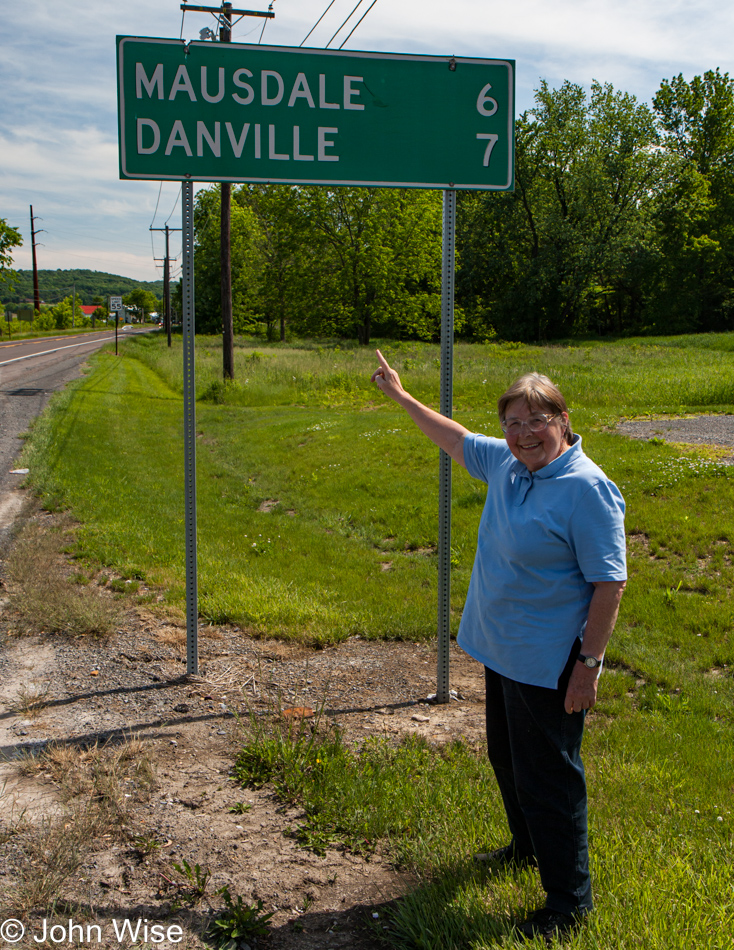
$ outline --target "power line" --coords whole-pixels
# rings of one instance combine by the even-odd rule
[[[182,192],[181,186],[179,190],[173,207],[167,219],[165,223],[166,225],[173,215],[177,205]]]
[[[363,21],[367,15],[378,1],[374,0],[370,6],[360,19],[340,46],[339,49],[342,49],[345,44],[350,38],[355,31]]]
[[[325,11],[322,14],[303,40],[299,45],[301,48],[305,42],[314,31],[320,23],[336,1],[337,0],[331,0]]]
[[[346,24],[356,11],[363,1],[364,0],[359,0],[355,6],[350,13],[327,43],[325,48],[329,49],[328,48],[338,34]]]
[[[163,181],[161,181],[159,185],[159,191],[153,217],[151,221],[151,228],[154,223],[158,208],[162,191],[162,187]]]
[[[263,25],[262,30],[260,36],[258,40],[258,46],[262,41],[263,35],[269,19],[265,19]],[[275,0],[271,0],[271,1],[268,7],[268,12],[272,12]]]

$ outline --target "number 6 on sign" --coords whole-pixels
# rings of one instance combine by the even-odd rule
[[[483,166],[488,167],[493,149],[499,137],[498,134],[490,133],[477,133],[475,137],[479,140],[487,140],[487,146],[484,153]]]

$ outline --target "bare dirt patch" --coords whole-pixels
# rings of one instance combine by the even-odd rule
[[[224,885],[249,904],[260,900],[273,917],[264,944],[277,950],[326,950],[343,947],[370,950],[380,945],[365,924],[414,883],[379,852],[368,859],[333,847],[323,857],[301,848],[288,832],[301,818],[298,808],[282,806],[269,788],[247,790],[229,779],[249,716],[277,708],[322,708],[324,718],[338,725],[349,742],[377,735],[396,740],[411,732],[440,744],[459,737],[483,742],[483,670],[452,644],[451,686],[458,698],[447,705],[433,706],[425,700],[436,688],[436,648],[422,644],[351,639],[338,647],[314,650],[296,644],[254,639],[235,627],[201,627],[199,676],[186,676],[186,630],[176,620],[162,619],[144,607],[126,608],[126,596],[90,582],[95,597],[112,599],[122,608],[114,632],[106,638],[49,634],[20,622],[7,595],[0,606],[0,791],[0,900],[7,915],[23,919],[29,931],[17,947],[33,947],[52,900],[60,923],[73,919],[102,926],[103,945],[118,946],[111,921],[127,918],[182,926],[185,946],[201,946],[201,934],[223,901],[216,891]],[[61,554],[56,568],[67,584],[77,568]],[[37,513],[49,529],[50,515]]]

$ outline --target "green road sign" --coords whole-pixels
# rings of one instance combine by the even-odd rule
[[[514,180],[514,61],[334,51],[128,37],[117,37],[120,177],[137,179],[421,187],[448,189],[512,190]]]

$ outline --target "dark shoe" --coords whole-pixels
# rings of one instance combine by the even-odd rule
[[[520,935],[527,939],[531,939],[540,936],[549,944],[556,938],[560,938],[573,932],[579,927],[582,918],[578,916],[572,916],[547,908],[542,908],[531,915],[528,919],[517,925],[516,929]]]
[[[511,843],[505,846],[487,853],[474,854],[474,861],[481,865],[491,866],[498,869],[505,868],[514,868],[537,867],[537,862],[534,855],[519,856]]]

